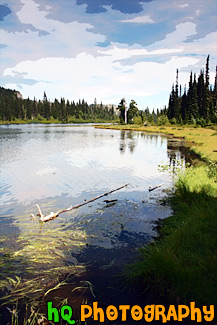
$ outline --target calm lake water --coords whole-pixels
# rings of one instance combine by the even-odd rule
[[[59,274],[63,271],[68,272],[77,266],[83,265],[84,269],[91,268],[95,270],[109,270],[110,274],[117,272],[128,262],[135,258],[137,248],[151,241],[156,234],[154,223],[157,219],[167,217],[172,212],[168,206],[162,206],[159,200],[165,196],[165,189],[170,188],[172,183],[171,176],[167,173],[158,172],[158,164],[165,164],[175,157],[179,159],[183,156],[178,149],[171,149],[167,138],[159,135],[151,135],[138,132],[96,129],[92,126],[60,125],[6,125],[0,127],[0,242],[0,249],[1,259],[0,270],[1,278],[17,275],[23,277],[31,278],[37,274]],[[31,213],[38,214],[36,204],[39,204],[44,214],[78,204],[93,197],[122,186],[127,183],[128,187],[84,206],[72,212],[62,214],[56,219],[42,225],[30,217]],[[147,191],[149,187],[153,187],[164,182],[164,186],[152,192]],[[104,199],[116,199],[115,203],[105,204]]]

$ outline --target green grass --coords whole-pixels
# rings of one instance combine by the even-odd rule
[[[171,202],[174,212],[172,216],[162,221],[159,238],[152,244],[140,249],[140,258],[134,264],[130,266],[130,270],[127,275],[129,281],[134,281],[141,287],[150,288],[157,296],[161,296],[163,301],[170,303],[186,303],[190,301],[196,301],[196,303],[201,305],[213,304],[217,303],[216,277],[217,271],[217,217],[217,185],[215,177],[209,178],[205,165],[200,167],[188,169],[185,173],[179,176],[175,185],[175,192],[171,198]]]

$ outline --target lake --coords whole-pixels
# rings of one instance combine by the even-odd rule
[[[186,155],[180,151],[180,145],[172,146],[167,137],[139,132],[97,129],[90,125],[0,125],[0,244],[0,276],[3,284],[6,277],[19,276],[24,282],[36,278],[42,289],[51,287],[51,281],[65,275],[81,276],[79,281],[96,281],[95,287],[97,292],[97,281],[106,288],[106,279],[122,270],[124,265],[133,260],[137,254],[137,248],[152,241],[156,235],[155,222],[170,215],[171,211],[170,206],[162,204],[167,189],[172,187],[172,176],[167,172],[159,172],[158,164],[168,164],[175,157],[178,161]],[[39,204],[45,215],[83,202],[104,193],[117,188],[125,184],[129,184],[126,188],[70,212],[62,214],[55,220],[42,224],[30,217],[38,212],[35,204]],[[148,188],[156,186],[162,183],[165,185],[149,193]],[[33,287],[28,287],[27,294],[32,294]],[[117,201],[109,203],[104,202],[105,199]],[[67,289],[61,293],[68,297]],[[90,289],[90,283],[84,287]],[[102,295],[101,299],[107,300]]]

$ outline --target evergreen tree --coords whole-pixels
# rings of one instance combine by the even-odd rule
[[[209,54],[206,61],[206,65],[205,80],[205,84],[204,101],[204,116],[208,121],[209,117],[209,107],[210,99],[209,82]]]
[[[193,75],[191,70],[189,84],[189,88],[187,94],[187,99],[186,114],[186,118],[185,122],[188,123],[192,123],[193,121],[192,110],[191,112],[192,105],[193,89]]]
[[[32,117],[35,118],[36,118],[38,113],[37,108],[37,103],[35,97],[34,98],[32,105]]]
[[[194,79],[192,87],[191,98],[191,104],[190,108],[191,114],[195,120],[199,118],[198,101],[197,91],[197,87],[196,74],[194,74]]]
[[[172,85],[172,91],[169,98],[168,112],[167,115],[169,120],[173,119],[175,117],[174,108],[174,102],[175,94],[174,85]]]
[[[46,93],[44,91],[43,102],[43,109],[42,116],[46,118],[48,121],[50,118],[51,114],[50,107],[50,103],[48,101]]]
[[[184,92],[182,96],[181,107],[181,115],[182,121],[186,121],[186,117],[187,105],[187,99],[186,88],[185,86]]]
[[[198,102],[198,110],[199,116],[204,118],[206,117],[205,110],[205,101],[204,103],[205,95],[205,91],[204,76],[204,72],[202,69],[198,78],[197,90]]]
[[[133,123],[133,117],[137,115],[138,113],[137,103],[133,100],[131,100],[128,111],[127,112],[127,123]]]
[[[127,121],[125,121],[126,107],[126,101],[124,97],[122,100],[121,98],[120,104],[119,102],[118,108],[120,111],[120,123],[123,123]]]
[[[217,65],[216,68],[216,72],[215,81],[213,93],[213,101],[214,111],[216,115],[217,113]]]
[[[25,102],[25,118],[27,119],[31,119],[32,117],[32,107],[31,102],[29,98],[29,96]]]
[[[173,101],[174,117],[176,120],[177,121],[181,120],[180,119],[180,106],[179,93],[178,76],[178,70],[177,68],[176,75],[176,83],[174,95]]]

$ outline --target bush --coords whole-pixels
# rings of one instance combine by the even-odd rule
[[[172,118],[170,121],[170,124],[174,125],[177,124],[176,118]]]
[[[37,119],[38,121],[42,121],[43,119],[43,117],[39,114],[37,114]]]
[[[212,160],[209,160],[207,168],[207,173],[209,178],[213,178],[215,181],[216,183],[217,181],[217,162]]]
[[[196,125],[200,125],[201,127],[205,127],[207,123],[206,122],[204,118],[200,118],[196,120]]]
[[[135,116],[133,119],[133,123],[135,124],[142,125],[143,123],[142,118],[139,116]]]
[[[157,125],[160,126],[164,125],[168,123],[169,123],[168,117],[164,115],[160,116],[159,116],[157,120]]]

